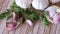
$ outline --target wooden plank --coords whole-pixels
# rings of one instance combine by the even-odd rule
[[[51,29],[50,34],[56,34],[56,26],[58,25],[52,24],[51,25]]]
[[[33,26],[29,26],[29,24],[27,30],[26,34],[33,34]]]
[[[8,30],[5,28],[4,29],[4,30],[2,34],[9,34]]]
[[[15,34],[15,29],[14,31],[10,31],[9,34]]]
[[[21,25],[15,30],[15,34],[20,34],[21,33],[22,25]]]
[[[9,9],[12,4],[13,4],[14,0],[10,0],[8,4],[7,9]]]
[[[40,23],[39,30],[38,29],[38,34],[43,34],[44,32],[44,25],[41,21]]]
[[[1,0],[0,1],[0,11],[1,9]]]
[[[23,24],[22,27],[20,34],[26,34],[26,33],[28,26],[27,24]]]
[[[40,25],[38,21],[35,25],[33,30],[33,34],[37,34],[38,33],[39,25]]]
[[[50,24],[49,26],[45,26],[44,30],[44,34],[49,34],[50,32]]]
[[[31,30],[30,27],[28,27],[26,34],[33,34],[33,27]]]
[[[6,0],[0,0],[0,11],[2,7],[5,1]]]
[[[3,20],[0,20],[0,26],[2,21]]]
[[[29,30],[27,34],[33,34],[31,29],[30,32]]]
[[[60,34],[60,23],[58,24],[57,25],[56,34]]]
[[[0,13],[6,12],[4,11],[6,10],[10,0],[5,0],[5,1],[1,9]]]
[[[0,27],[0,34],[2,34],[4,29],[6,25],[6,21],[7,20],[3,19],[1,24]]]

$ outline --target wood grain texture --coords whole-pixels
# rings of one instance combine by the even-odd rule
[[[5,0],[0,11],[0,13],[6,12],[5,11],[7,8],[10,0]]]
[[[56,29],[57,25],[55,24],[51,24],[51,27],[50,34],[56,34]]]
[[[57,24],[56,34],[60,34],[60,24]]]
[[[43,22],[37,21],[39,22],[35,22],[37,23],[33,25],[35,26],[31,29],[31,27],[27,24],[26,23],[22,25],[23,24],[19,25],[19,26],[16,30],[12,31],[9,32],[6,28],[6,20],[4,19],[2,20],[0,20],[0,34],[60,34],[60,24],[52,24],[49,26],[48,27],[43,24]],[[13,2],[13,0],[0,0],[0,13],[4,12],[7,8],[10,8],[10,6]],[[60,2],[58,5],[57,3],[58,6],[59,4],[60,7]]]
[[[15,34],[15,31],[10,31],[9,34]]]
[[[40,22],[36,23],[33,30],[33,34],[38,34],[39,26],[40,24],[38,23]]]
[[[9,34],[9,32],[5,27],[2,34]]]
[[[0,11],[2,7],[5,1],[6,0],[0,0]]]
[[[50,24],[49,26],[45,26],[44,29],[44,34],[49,34],[50,32]]]
[[[39,30],[38,29],[38,34],[44,34],[44,25],[41,21],[40,23]]]
[[[4,30],[4,29],[6,26],[6,19],[3,19],[0,26],[0,34],[2,34]]]
[[[25,25],[22,25],[21,33],[19,34],[26,34],[27,28],[28,28],[27,24],[23,24]]]

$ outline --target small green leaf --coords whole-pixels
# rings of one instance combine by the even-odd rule
[[[12,16],[13,15],[9,15],[8,17],[7,15],[7,20],[11,18]]]
[[[42,19],[44,20],[42,20],[45,25],[48,26],[49,26],[49,22],[46,17],[44,18]]]
[[[4,19],[6,16],[10,15],[11,11],[8,9],[7,8],[6,12],[0,14],[0,19]]]
[[[39,18],[40,17],[36,14],[30,14],[28,17],[28,19],[33,20],[38,20]]]
[[[2,14],[0,14],[0,19],[2,19],[6,17],[6,14],[5,16],[2,12]]]
[[[28,9],[26,9],[25,13],[29,15],[33,13],[34,12]]]
[[[24,18],[23,16],[22,23],[24,23],[26,19],[25,20],[25,16]]]

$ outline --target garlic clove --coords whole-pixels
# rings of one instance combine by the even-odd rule
[[[31,27],[29,28],[30,30],[33,29],[33,24],[31,20],[27,19],[25,22]]]
[[[19,6],[24,9],[28,8],[32,2],[32,0],[15,0],[15,1],[17,5],[18,6]]]
[[[48,11],[49,13],[49,15],[52,19],[55,14],[56,14],[56,10],[60,7],[53,5],[49,7],[44,11]]]
[[[60,2],[60,0],[49,0],[52,4]]]
[[[12,31],[16,29],[20,23],[11,22],[7,22],[6,25],[6,27],[8,31]]]
[[[14,11],[13,13],[13,18],[16,22],[18,20],[18,16]]]
[[[40,10],[44,10],[47,6],[48,8],[49,3],[48,0],[34,0],[32,1],[32,5],[35,9]]]
[[[33,26],[32,21],[28,19],[27,18],[26,22],[29,26]]]
[[[11,31],[14,30],[17,24],[18,23],[8,22],[10,23],[6,23],[7,30]]]

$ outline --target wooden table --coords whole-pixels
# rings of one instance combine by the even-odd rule
[[[49,24],[51,25],[47,27],[48,26],[43,26],[45,25],[41,22],[39,21],[35,23],[37,24],[34,24],[34,26],[31,30],[29,26],[27,26],[29,25],[25,23],[25,24],[19,26],[16,30],[12,31],[11,32],[7,31],[5,27],[6,23],[5,24],[6,20],[4,19],[2,20],[0,20],[0,34],[60,34],[60,24],[55,24],[57,25],[53,24]],[[9,8],[8,6],[10,6],[10,3],[14,0],[0,0],[0,13],[6,10],[7,6]],[[58,5],[57,3],[58,6],[59,4],[60,7],[60,2]]]

